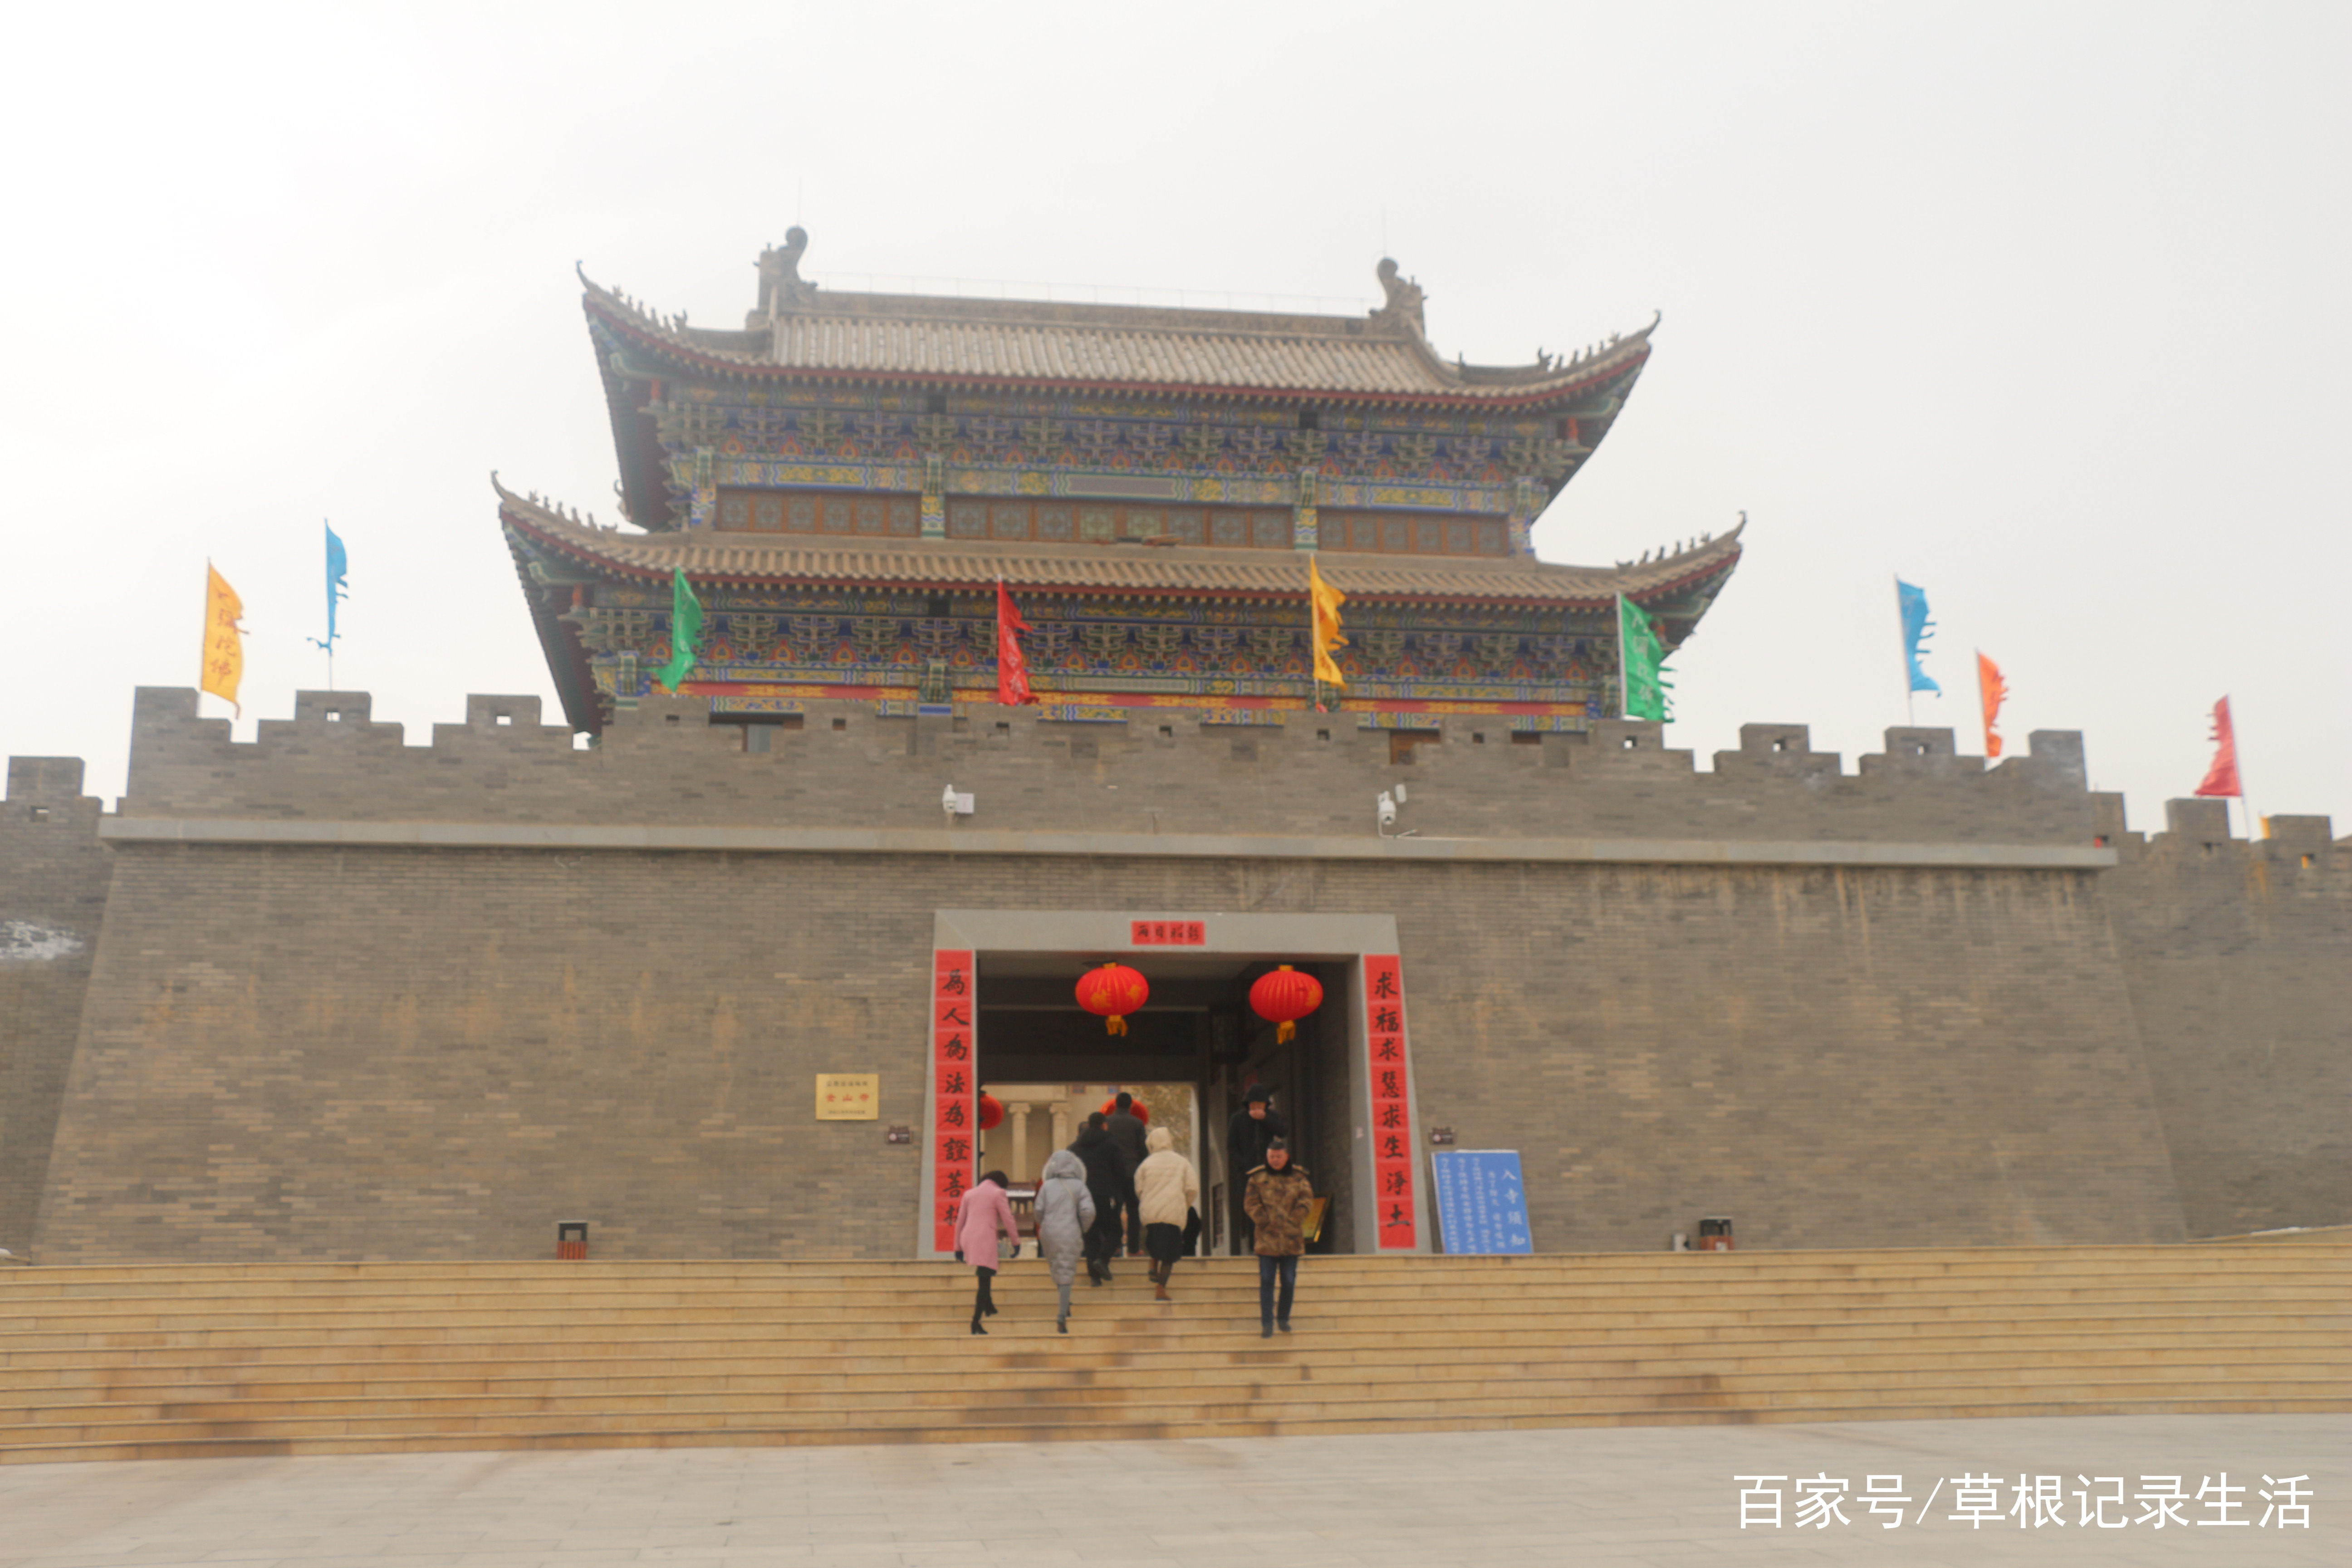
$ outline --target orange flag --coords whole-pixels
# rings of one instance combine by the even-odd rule
[[[2002,754],[2002,741],[1997,728],[1998,714],[2009,692],[1999,667],[1979,651],[1977,658],[1987,759],[1997,758]]]
[[[2242,797],[2229,699],[2225,697],[2217,702],[2212,711],[2212,739],[2217,744],[2216,753],[2205,777],[2192,793],[2199,797]]]
[[[208,562],[205,622],[199,689],[228,700],[241,718],[238,692],[243,667],[241,615],[241,599]]]

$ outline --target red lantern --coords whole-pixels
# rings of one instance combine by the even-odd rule
[[[1139,1010],[1149,997],[1149,984],[1139,973],[1113,962],[1088,972],[1076,983],[1076,1000],[1086,1010],[1106,1018],[1108,1034],[1118,1036],[1127,1035],[1126,1016]]]
[[[994,1097],[984,1092],[979,1098],[977,1122],[979,1130],[983,1131],[992,1130],[1002,1122],[1004,1114],[1003,1103]]]
[[[1288,1043],[1296,1034],[1296,1021],[1315,1012],[1324,1001],[1323,986],[1312,976],[1297,971],[1286,964],[1261,976],[1251,987],[1249,998],[1253,1010],[1264,1019],[1278,1024],[1277,1043]]]
[[[1150,1121],[1150,1109],[1142,1100],[1130,1099],[1129,1114],[1147,1125]],[[1116,1110],[1117,1102],[1115,1095],[1112,1100],[1107,1100],[1101,1110],[1106,1116]]]

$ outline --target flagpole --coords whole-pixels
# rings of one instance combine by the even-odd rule
[[[1323,712],[1321,690],[1320,669],[1322,654],[1318,610],[1314,587],[1318,574],[1311,557],[1307,563],[1309,567],[1309,583],[1307,587],[1309,631],[1309,662],[1311,690],[1311,710],[1318,715]]]
[[[1892,579],[1896,588],[1899,663],[1906,689],[1906,727],[1916,727],[1916,695],[1911,676],[1913,653],[1908,626],[1905,619],[1900,574],[1895,573]]]
[[[1621,590],[1615,595],[1615,629],[1619,648],[1621,698],[1620,706],[1620,721],[1630,719],[1630,685],[1625,631],[1625,599]]]
[[[2236,716],[2233,704],[2231,709],[2231,731],[2233,758],[2236,763],[2240,790],[2239,798],[2246,826],[2246,837],[2251,846],[2258,837],[2259,819],[2252,804],[2251,794],[2245,786],[2242,750],[2236,739]]]

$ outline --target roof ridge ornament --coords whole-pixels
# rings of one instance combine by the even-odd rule
[[[809,242],[806,230],[795,224],[787,230],[784,247],[763,248],[758,260],[759,300],[749,325],[773,320],[781,311],[811,302],[817,286],[801,278],[797,268]]]
[[[1386,299],[1382,306],[1369,314],[1373,327],[1393,331],[1409,325],[1415,335],[1425,336],[1423,305],[1427,295],[1415,279],[1402,276],[1398,263],[1392,258],[1383,258],[1375,268]]]

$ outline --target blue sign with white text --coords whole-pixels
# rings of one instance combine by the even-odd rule
[[[1518,1153],[1515,1151],[1439,1151],[1432,1154],[1443,1252],[1451,1255],[1531,1254],[1533,1250]]]

